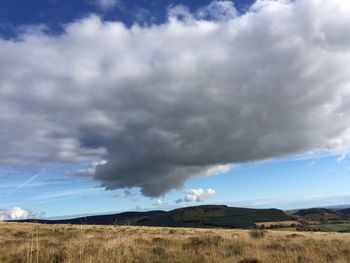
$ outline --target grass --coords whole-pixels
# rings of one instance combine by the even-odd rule
[[[324,224],[320,225],[320,228],[327,231],[350,231],[350,223],[342,223],[336,224],[338,223],[334,223],[330,224]]]
[[[280,231],[297,231],[297,227],[284,227],[280,228],[271,229],[273,232],[273,230]]]
[[[264,231],[216,229],[167,228],[124,226],[53,225],[6,223],[0,223],[0,262],[25,263],[92,262],[124,262],[129,263],[174,262],[197,263],[201,262],[246,263],[302,262],[315,263],[331,262],[340,263],[350,262],[350,235],[341,233]]]
[[[251,230],[249,233],[250,237],[256,239],[263,238],[265,235],[266,231],[260,230]]]

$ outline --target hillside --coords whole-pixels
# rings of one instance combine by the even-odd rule
[[[300,219],[303,219],[308,221],[325,222],[331,221],[348,220],[350,219],[350,210],[349,208],[345,209],[339,209],[317,208],[311,208],[309,209],[305,209],[297,210],[290,214],[291,215]]]
[[[350,209],[320,208],[311,208],[307,209],[303,209],[292,211],[286,212],[292,217],[299,222],[298,230],[303,231],[323,231],[350,232]]]
[[[282,221],[291,219],[282,210],[274,209],[260,209],[238,208],[231,207],[220,205],[205,205],[203,206],[187,207],[173,210],[168,212],[162,211],[136,212],[128,212],[110,215],[100,215],[83,217],[71,219],[57,220],[24,220],[19,222],[33,222],[49,224],[85,224],[108,225],[116,224],[121,225],[155,226],[174,227],[219,227],[244,228],[253,227],[255,222],[274,221]]]
[[[303,209],[296,211],[293,215],[306,220],[311,221],[323,221],[338,220],[343,216],[335,210],[323,208],[311,208],[309,209]]]
[[[126,212],[114,214],[104,215],[100,215],[81,217],[69,219],[51,220],[38,219],[18,220],[13,220],[9,222],[25,222],[30,223],[53,224],[82,224],[99,225],[130,224],[131,221],[135,221],[152,216],[159,214],[166,213],[165,211],[155,210],[156,211],[140,212]]]
[[[344,208],[346,209],[341,209],[337,210],[337,212],[345,216],[350,217],[350,208]]]
[[[135,225],[146,226],[162,226],[185,227],[238,227],[242,228],[254,226],[254,222],[275,221],[281,221],[291,219],[283,211],[276,209],[260,209],[238,208],[214,205],[204,205],[206,206],[201,206],[182,208],[173,210],[166,213],[160,214],[140,220]]]

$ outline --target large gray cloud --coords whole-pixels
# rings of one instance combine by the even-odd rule
[[[55,163],[107,160],[87,172],[107,189],[139,187],[146,196],[158,196],[173,188],[181,187],[188,178],[205,175],[223,165],[272,158],[322,149],[331,150],[350,147],[349,125],[350,121],[350,36],[350,5],[347,0],[324,1],[320,0],[274,1],[257,1],[246,14],[239,16],[230,2],[215,2],[191,15],[184,6],[170,10],[169,21],[163,25],[125,27],[122,23],[101,21],[97,16],[91,16],[67,25],[64,34],[54,36],[35,30],[22,34],[18,40],[0,40],[0,104],[1,144],[0,161],[1,165],[43,165]]]

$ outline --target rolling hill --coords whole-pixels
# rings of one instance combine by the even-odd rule
[[[298,227],[300,231],[313,231],[350,232],[350,208],[343,208],[339,209],[333,208],[310,208],[308,209],[303,209],[291,211],[287,212],[287,214],[295,218],[299,223],[299,227]]]
[[[285,214],[282,210],[274,209],[255,209],[230,207],[223,205],[205,205],[201,206],[189,207],[172,210],[167,212],[158,210],[145,212],[130,212],[108,215],[103,215],[89,216],[70,219],[56,220],[45,220],[35,219],[16,221],[14,222],[31,222],[49,224],[84,224],[107,225],[114,225],[112,224],[123,225],[152,226],[173,227],[218,227],[241,228],[246,228],[253,227],[255,222],[263,222],[267,221],[271,222],[278,221],[290,220],[290,217]]]
[[[308,221],[321,222],[335,221],[344,220],[349,220],[350,218],[350,208],[342,209],[318,208],[310,208],[308,209],[302,209],[294,211],[291,213],[289,213],[290,215],[300,219],[303,219]]]
[[[140,212],[126,212],[114,214],[88,216],[69,219],[52,220],[38,219],[16,220],[12,220],[8,222],[26,222],[30,223],[53,224],[82,224],[97,225],[101,225],[128,224],[131,222],[139,220],[159,214],[166,213],[165,211],[155,210],[156,211]]]
[[[136,225],[145,226],[160,226],[183,227],[221,227],[240,228],[253,227],[255,222],[278,221],[290,220],[290,217],[285,214],[282,210],[274,209],[260,209],[238,208],[230,207],[222,205],[205,205],[203,206],[189,207],[177,209],[164,213],[142,219],[136,222]]]

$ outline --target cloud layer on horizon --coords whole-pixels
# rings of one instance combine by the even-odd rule
[[[14,40],[0,40],[0,107],[1,143],[0,164],[20,167],[64,163],[95,162],[87,174],[78,170],[79,176],[89,176],[108,189],[139,187],[145,196],[159,196],[174,188],[180,188],[187,179],[206,175],[236,163],[268,159],[311,151],[345,149],[350,148],[350,66],[350,35],[343,32],[350,32],[350,3],[345,0],[322,1],[318,0],[276,1],[262,0],[256,2],[246,14],[238,15],[231,1],[215,2],[192,15],[182,6],[170,9],[168,22],[160,25],[126,27],[120,22],[105,22],[93,15],[66,25],[64,34],[54,35],[37,30],[30,30]]]

